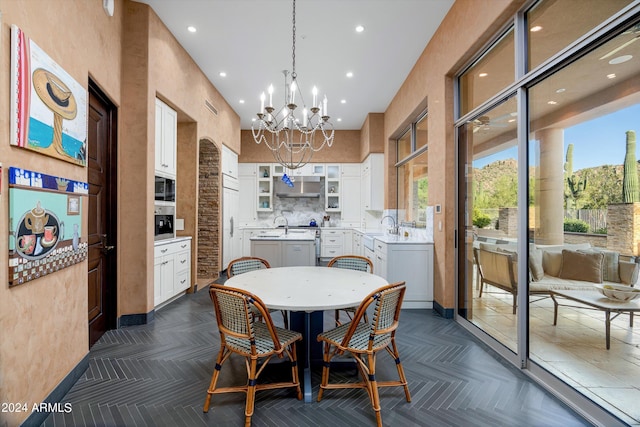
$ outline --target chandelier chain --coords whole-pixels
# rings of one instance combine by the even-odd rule
[[[293,0],[292,26],[292,39],[293,37],[292,46],[292,77],[294,80],[297,76],[295,67],[296,51],[296,17],[295,4],[295,0]]]

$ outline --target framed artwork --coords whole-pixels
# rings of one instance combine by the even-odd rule
[[[9,243],[9,286],[16,286],[36,279],[85,260],[88,252],[86,233],[82,228],[82,218],[83,200],[88,194],[88,184],[24,169],[9,167],[9,224],[10,228]]]
[[[77,196],[68,195],[67,198],[67,215],[79,215],[80,213],[80,198],[81,197]]]
[[[11,26],[11,144],[20,147],[82,166],[86,166],[87,134],[87,91],[23,32],[19,27]]]

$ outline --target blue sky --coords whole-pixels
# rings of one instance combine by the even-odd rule
[[[565,129],[564,154],[569,143],[574,143],[573,160],[573,167],[574,171],[584,168],[608,164],[613,165],[623,164],[626,150],[626,138],[625,131],[630,130],[635,130],[637,135],[636,158],[640,160],[640,103],[608,115],[602,116],[596,119]],[[517,159],[517,147],[512,148],[474,161],[474,167],[480,168],[497,160],[512,158]]]

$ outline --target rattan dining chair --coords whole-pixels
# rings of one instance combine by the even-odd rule
[[[268,310],[260,298],[246,291],[222,285],[211,284],[209,291],[214,307],[221,343],[211,381],[208,389],[203,411],[208,412],[212,395],[217,393],[246,392],[245,426],[250,426],[255,404],[255,394],[257,390],[284,388],[295,388],[297,400],[303,399],[298,376],[296,356],[296,342],[302,339],[302,334],[274,326]],[[218,378],[223,365],[233,353],[243,356],[247,370],[247,381],[244,385],[217,387]],[[287,355],[291,363],[292,381],[284,382],[257,384],[258,378],[267,364],[275,356],[282,358]],[[260,313],[265,322],[258,322],[252,312],[253,307]],[[258,369],[258,362],[262,363]]]
[[[405,282],[397,282],[378,289],[364,299],[357,310],[353,321],[318,335],[317,340],[324,343],[322,380],[318,394],[318,402],[322,399],[324,391],[328,389],[357,388],[363,388],[367,391],[376,415],[377,426],[382,426],[379,392],[379,387],[403,386],[407,402],[411,402],[411,397],[395,340],[395,335],[399,322],[400,311],[405,291]],[[362,381],[355,383],[329,383],[331,358],[349,352],[354,356]],[[378,381],[376,377],[376,353],[385,349],[395,362],[399,379],[394,381]],[[371,322],[365,323],[360,321],[366,310],[371,304],[376,304]]]
[[[269,262],[263,258],[255,257],[240,257],[242,258],[235,259],[230,262],[227,268],[227,277],[230,278],[236,275],[265,268],[271,268]],[[285,328],[289,328],[288,321],[288,313],[284,310],[270,310],[270,312],[280,311],[283,317],[283,323]],[[254,314],[259,318],[259,314],[254,310]]]
[[[341,268],[373,273],[373,264],[369,258],[356,255],[343,255],[332,258],[327,265],[329,267]],[[351,321],[358,307],[350,307],[345,309],[335,310],[335,320],[336,326],[341,325],[340,318],[340,312],[345,311]],[[367,314],[365,313],[362,319],[366,322],[368,321]]]

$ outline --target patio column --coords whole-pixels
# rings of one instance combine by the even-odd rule
[[[564,215],[564,128],[548,128],[536,131],[536,138],[539,142],[539,162],[538,173],[535,187],[536,195],[535,199],[536,207],[535,242],[539,244],[562,244],[564,240],[564,231],[563,227]]]

